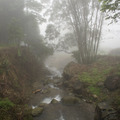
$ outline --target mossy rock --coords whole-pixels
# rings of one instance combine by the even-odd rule
[[[67,105],[71,105],[80,103],[80,99],[76,97],[72,96],[67,96],[63,98],[61,99],[63,100],[61,100],[63,104]]]
[[[53,99],[51,102],[51,104],[53,104],[60,103],[55,99]]]
[[[43,111],[43,107],[38,107],[32,110],[32,116],[35,117],[41,115]]]

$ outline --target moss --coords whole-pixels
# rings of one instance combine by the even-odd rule
[[[0,99],[0,120],[14,120],[15,118],[13,116],[13,109],[15,105],[13,102],[12,102],[7,98],[5,99]]]
[[[79,74],[79,77],[78,77],[80,81],[85,82],[83,83],[87,84],[87,86],[86,90],[92,95],[97,95],[98,99],[97,101],[102,101],[106,99],[107,99],[107,94],[103,92],[102,88],[104,89],[103,87],[105,86],[101,87],[97,86],[97,83],[102,82],[105,80],[107,75],[111,72],[112,68],[113,67],[106,67],[106,69],[98,67],[97,69],[97,67],[93,67],[92,69],[91,67],[91,70],[87,72],[83,72]],[[89,98],[92,99],[92,98],[93,97]]]
[[[96,95],[99,96],[101,92],[100,88],[92,86],[89,86],[88,88],[91,93]]]
[[[120,75],[120,64],[118,64],[117,68],[116,75]]]
[[[23,117],[24,115],[23,120],[33,120],[33,118],[31,114],[32,112],[32,108],[30,107],[26,104],[25,106],[24,104],[24,112],[22,113],[24,113]]]
[[[0,108],[7,110],[15,106],[16,105],[7,98],[5,99],[1,99],[0,102]]]
[[[79,80],[81,80],[83,82],[84,82],[94,85],[98,82],[106,80],[105,79],[107,74],[111,72],[110,71],[113,69],[110,67],[107,68],[103,70],[99,70],[98,68],[92,68],[90,72],[84,72],[80,73],[79,78],[78,76]]]

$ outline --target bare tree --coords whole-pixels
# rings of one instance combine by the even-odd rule
[[[84,64],[88,64],[96,60],[96,58],[100,41],[101,31],[103,23],[103,14],[99,11],[100,9],[100,3],[95,0],[66,0],[66,6],[68,13],[70,17],[71,24],[73,28],[76,38],[78,44],[79,52],[79,62]]]

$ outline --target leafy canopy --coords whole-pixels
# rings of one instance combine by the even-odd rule
[[[111,19],[117,22],[118,20],[119,18],[120,20],[120,0],[99,0],[102,4],[101,9],[102,11],[107,13],[107,15],[106,19]]]

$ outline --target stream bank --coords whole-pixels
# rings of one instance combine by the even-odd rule
[[[46,75],[46,81],[43,87],[43,90],[35,95],[34,96],[31,102],[31,105],[33,105],[33,108],[39,107],[44,109],[41,114],[35,117],[34,116],[34,120],[119,120],[119,101],[120,87],[119,89],[120,83],[120,77],[119,73],[120,67],[120,58],[117,57],[103,56],[94,63],[90,65],[81,65],[75,62],[70,62],[70,58],[69,61],[70,63],[63,67],[63,66],[58,67],[54,66],[59,64],[53,61],[56,60],[54,55],[50,57],[55,59],[49,59],[49,63],[50,64],[46,64],[47,68],[50,72],[51,73],[50,75]],[[62,64],[60,61],[62,57],[58,54],[57,58],[60,66]],[[63,63],[66,63],[64,62],[68,59],[62,59]],[[50,62],[53,62],[51,66]],[[61,67],[63,68],[65,69],[61,69]]]

